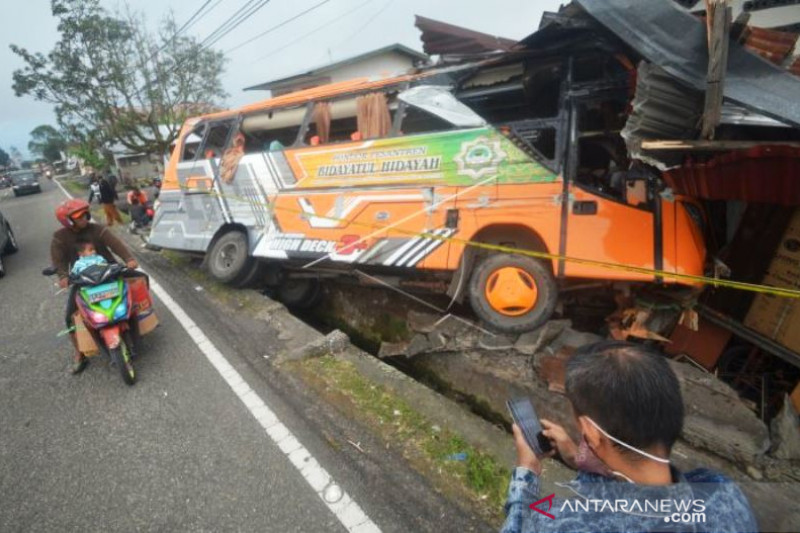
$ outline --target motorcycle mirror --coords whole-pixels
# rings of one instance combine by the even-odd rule
[[[51,276],[56,274],[57,273],[57,269],[55,267],[51,266],[42,270],[42,274],[46,276]]]

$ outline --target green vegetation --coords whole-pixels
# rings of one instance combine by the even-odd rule
[[[23,66],[13,72],[12,87],[17,97],[27,96],[54,105],[58,130],[33,130],[33,147],[48,158],[56,153],[53,141],[58,141],[60,153],[63,145],[96,169],[112,164],[110,149],[119,144],[133,153],[166,154],[186,118],[216,109],[215,103],[227,97],[222,82],[224,55],[187,34],[180,35],[173,13],[166,14],[155,34],[146,26],[144,14],[134,12],[128,7],[109,12],[98,0],[51,0],[52,25],[58,29],[57,41],[50,52],[33,52],[17,44],[10,44],[11,51],[22,61]]]
[[[411,408],[407,403],[382,387],[376,385],[360,374],[352,363],[331,357],[321,357],[287,365],[289,369],[297,369],[305,380],[345,412],[358,412],[360,421],[370,426],[390,445],[399,445],[404,455],[416,469],[430,477],[439,490],[479,514],[490,523],[500,524],[503,518],[502,510],[505,499],[510,471],[497,463],[492,457],[474,448],[449,429],[436,427],[425,417]]]
[[[79,198],[84,198],[84,199],[88,197],[88,188],[75,180],[61,180],[60,182],[65,189],[74,195]]]

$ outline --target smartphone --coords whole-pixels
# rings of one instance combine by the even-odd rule
[[[521,398],[514,398],[507,401],[507,406],[514,421],[522,432],[527,443],[537,456],[540,456],[551,451],[552,447],[550,440],[542,434],[543,430],[538,417],[532,404],[528,398],[523,397]]]

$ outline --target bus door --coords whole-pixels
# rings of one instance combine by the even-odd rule
[[[631,169],[624,141],[619,134],[625,120],[624,101],[600,98],[593,98],[573,102],[570,120],[570,140],[568,148],[568,203],[563,206],[562,252],[568,259],[560,264],[559,273],[570,277],[654,281],[654,275],[634,272],[626,267],[660,268],[663,257],[663,244],[661,234],[655,235],[656,216],[661,214],[661,198],[656,202],[653,195],[654,183],[644,170]],[[607,263],[608,266],[584,263],[570,259]]]

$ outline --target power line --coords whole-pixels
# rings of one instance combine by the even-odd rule
[[[200,14],[212,0],[206,0],[206,2],[196,11],[189,18],[172,36],[164,41],[164,42],[149,58],[150,61],[167,47],[168,43],[172,41],[192,25],[201,19],[218,5],[223,0],[218,0],[215,4],[201,15]]]
[[[330,26],[352,13],[368,4],[373,2],[375,0],[367,0],[354,8],[344,13],[338,17],[326,23],[303,35],[281,47],[272,51],[265,55],[260,57],[251,63],[256,63],[273,55],[293,45],[311,35],[323,29],[329,28]]]
[[[251,38],[225,51],[226,54],[230,53],[278,29],[325,4],[332,0],[323,0],[323,1],[290,18],[285,20],[278,24]]]
[[[358,29],[345,39],[337,44],[337,47],[349,41],[363,29],[361,28],[367,27],[387,9],[395,0],[388,0],[384,6],[364,23],[362,27]]]
[[[199,20],[198,15],[214,0],[207,0],[181,27],[177,30],[172,38],[174,38],[187,29],[193,24]],[[214,6],[215,8],[218,3],[222,0],[218,0]]]
[[[249,0],[247,3],[222,24],[210,35],[201,43],[206,50],[212,46],[227,35],[247,19],[266,5],[271,0],[261,0],[254,4],[254,0]]]

